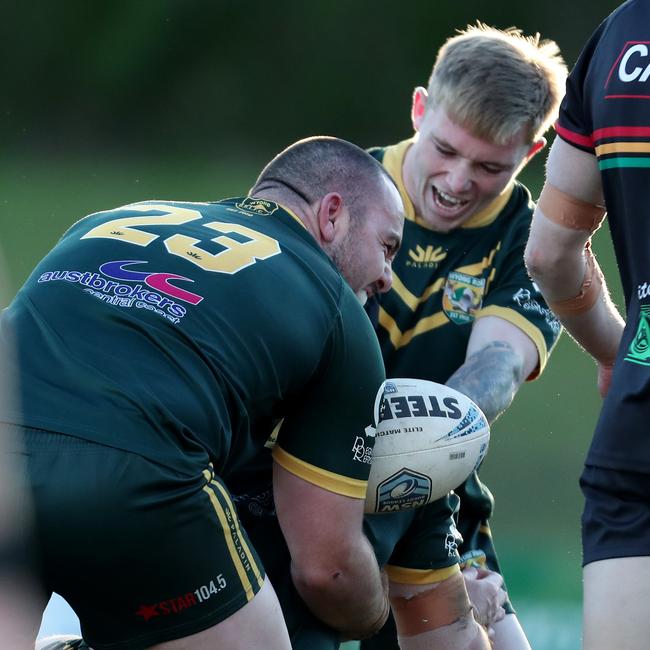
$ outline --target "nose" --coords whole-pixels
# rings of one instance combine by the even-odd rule
[[[375,288],[378,293],[386,293],[391,289],[393,281],[392,270],[391,264],[388,260],[384,265],[384,268],[382,274],[376,283]]]
[[[472,181],[472,175],[470,166],[465,160],[457,160],[448,171],[447,176],[447,183],[450,191],[454,193],[461,193],[466,191],[470,188]]]

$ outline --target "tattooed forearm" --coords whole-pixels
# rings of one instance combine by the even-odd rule
[[[501,341],[494,341],[470,356],[458,370],[446,381],[447,385],[467,395],[478,404],[490,422],[494,421],[510,404],[523,380],[523,362],[508,343]]]

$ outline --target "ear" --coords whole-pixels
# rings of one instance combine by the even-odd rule
[[[426,109],[426,104],[428,96],[426,89],[420,86],[415,88],[413,93],[411,115],[413,127],[415,131],[418,131]]]
[[[331,192],[322,197],[317,213],[320,236],[323,242],[331,243],[335,238],[341,224],[341,220],[347,212],[344,208],[344,202],[342,197],[339,193]]]
[[[538,153],[546,146],[547,142],[546,138],[542,137],[535,141],[531,146],[528,151],[526,155],[526,160],[528,161],[534,157]]]

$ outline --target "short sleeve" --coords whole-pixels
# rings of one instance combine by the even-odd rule
[[[537,286],[530,278],[524,263],[524,252],[532,208],[532,204],[522,209],[517,217],[519,221],[512,230],[512,234],[502,242],[499,258],[495,263],[494,276],[489,285],[488,290],[480,310],[476,314],[477,319],[488,316],[495,316],[510,322],[526,333],[536,346],[539,358],[539,365],[528,379],[532,380],[542,373],[551,351],[561,332],[561,324],[549,308]]]
[[[289,415],[282,424],[273,453],[274,460],[287,470],[310,482],[336,493],[357,498],[365,498],[374,440],[374,412],[376,395],[385,377],[383,362],[376,336],[368,318],[352,291],[346,287],[342,295],[340,311],[328,338],[320,368],[297,402],[289,406]]]

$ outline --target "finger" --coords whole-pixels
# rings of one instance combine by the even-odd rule
[[[503,607],[499,607],[496,612],[492,620],[492,624],[496,623],[504,619],[506,615],[505,609]]]
[[[494,572],[490,572],[490,574],[481,579],[496,586],[499,588],[501,588],[504,582],[503,577],[498,573]]]
[[[467,579],[475,579],[479,577],[477,569],[474,567],[470,566],[463,569],[462,572],[463,576]]]
[[[486,577],[494,572],[488,568],[479,566],[475,566],[479,579],[485,578]]]

